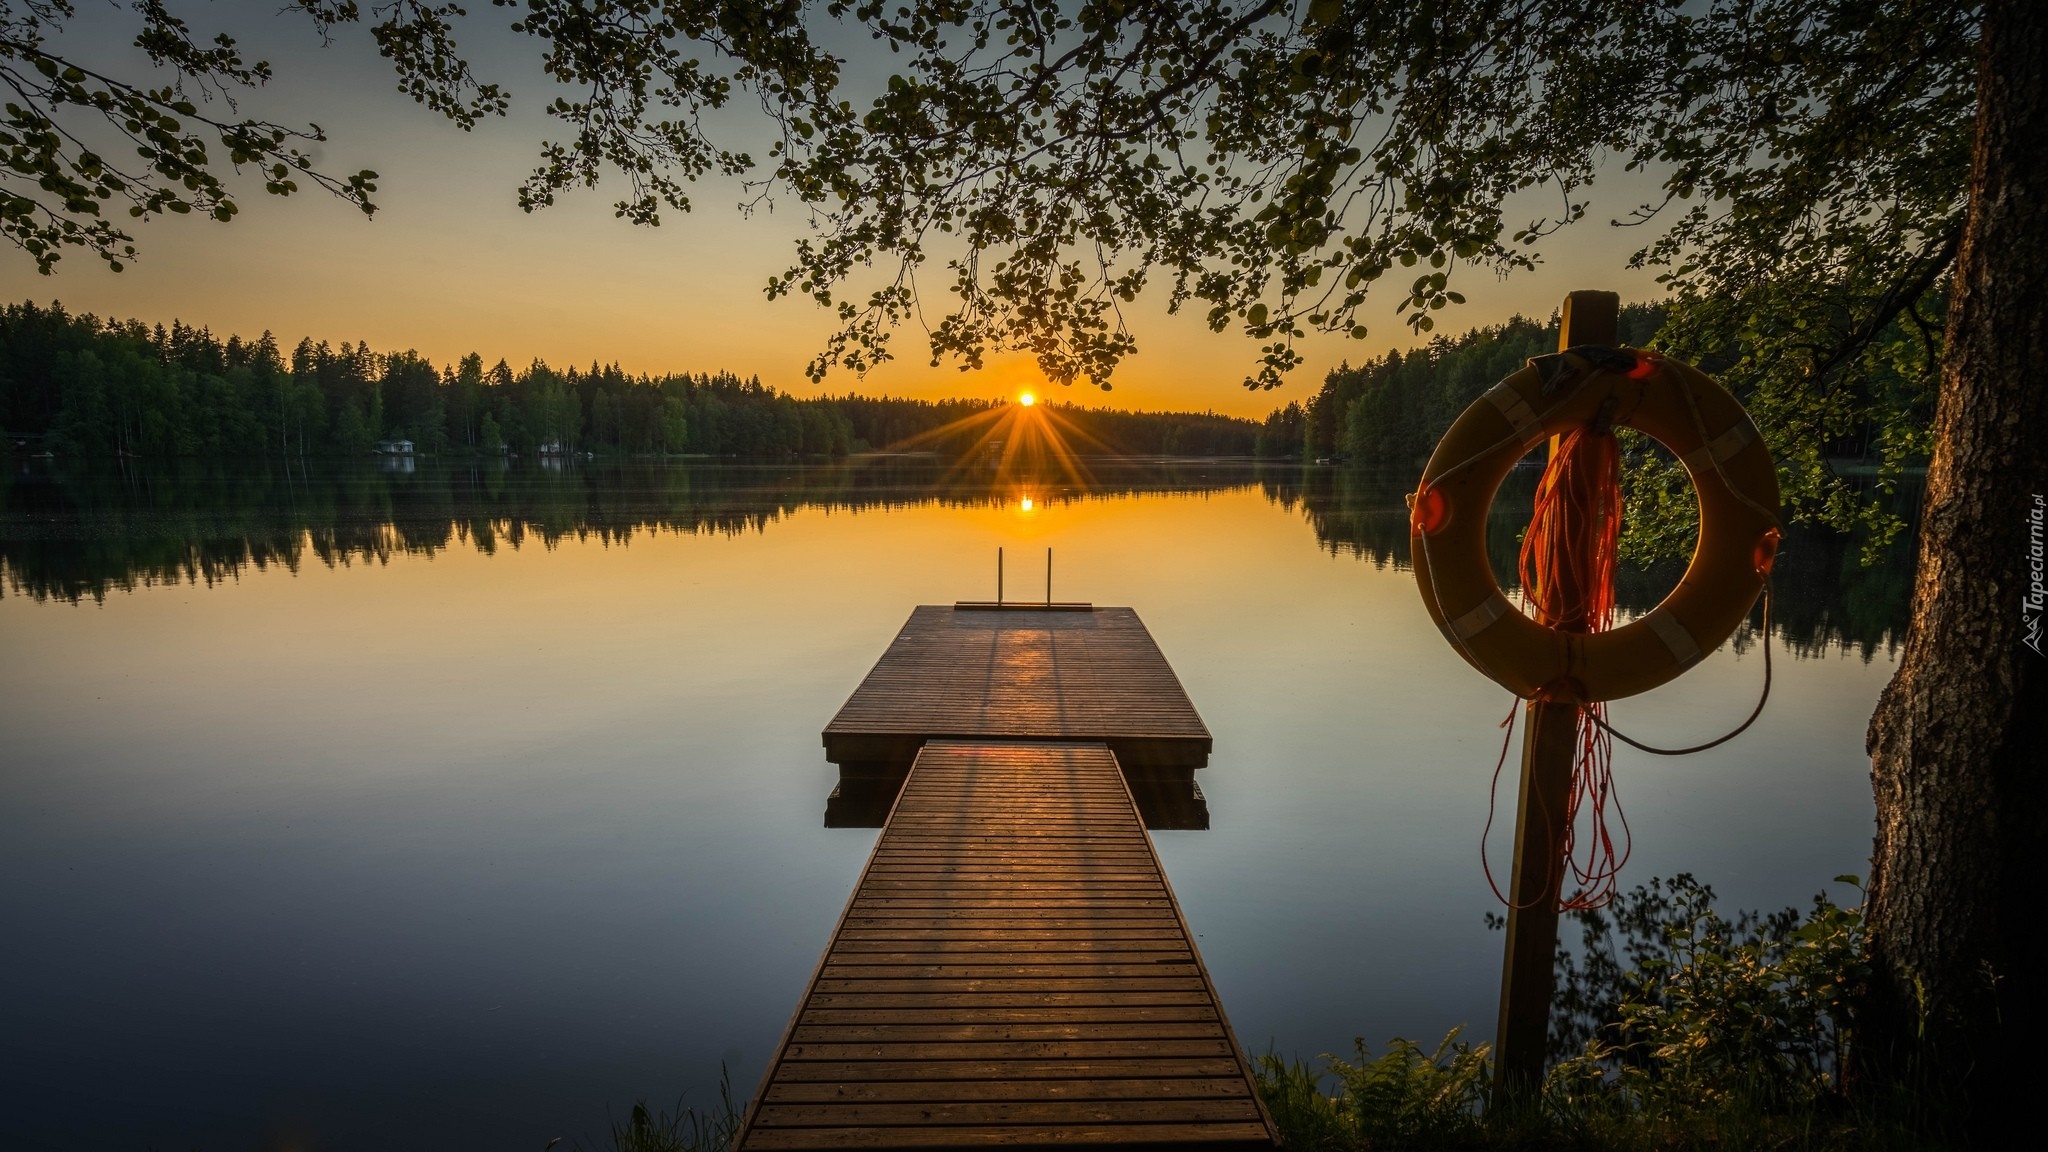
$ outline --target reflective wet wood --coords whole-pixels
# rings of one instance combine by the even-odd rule
[[[744,1150],[853,1148],[1198,1146],[1205,1148],[1271,1148],[1275,1140],[1238,1047],[1112,752],[1102,743],[933,741],[924,745],[747,1116],[738,1147]]]
[[[1206,764],[1213,740],[1168,662],[1135,612],[1126,607],[1094,607],[1073,611],[1045,611],[928,605],[917,608],[881,658],[823,732],[826,755],[851,776],[900,774],[925,738],[1043,739],[1100,741],[1112,748],[1125,772],[1185,774]]]

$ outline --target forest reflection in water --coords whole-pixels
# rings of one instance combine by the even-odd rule
[[[1143,494],[1201,494],[1256,488],[1272,503],[1303,515],[1323,548],[1386,567],[1407,568],[1406,476],[1355,469],[1229,460],[1090,460],[1080,474],[997,474],[992,468],[922,457],[867,457],[829,463],[629,460],[536,465],[418,459],[238,467],[210,462],[84,467],[20,461],[0,481],[0,593],[75,603],[152,585],[233,581],[249,570],[388,561],[395,553],[433,554],[448,549],[551,548],[565,538],[625,544],[641,533],[731,534],[768,532],[785,516],[807,508],[856,512],[927,505],[953,507],[1049,506]],[[1902,533],[1867,564],[1862,539],[1807,525],[1791,526],[1776,569],[1774,615],[1778,637],[1795,656],[1841,647],[1867,659],[1903,641],[1911,584],[1911,532]],[[1537,472],[1525,467],[1511,475],[1495,506],[1488,548],[1504,588],[1515,590],[1516,555]],[[1620,570],[1616,598],[1625,615],[1647,611],[1677,582],[1682,561]],[[1903,490],[1890,499],[1907,516],[1917,507],[1918,490]],[[1740,652],[1755,641],[1747,625],[1733,641]]]

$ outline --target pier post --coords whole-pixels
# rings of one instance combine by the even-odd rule
[[[1495,1054],[1496,1085],[1511,1092],[1536,1088],[1542,1081],[1554,984],[1553,961],[1558,935],[1558,904],[1563,876],[1567,810],[1580,716],[1576,703],[1535,699],[1525,705],[1524,740]],[[1619,295],[1611,292],[1579,291],[1569,294],[1562,307],[1559,350],[1583,344],[1618,344]],[[1584,603],[1580,589],[1560,586],[1554,604]],[[1572,572],[1592,569],[1590,563],[1549,565],[1567,581]],[[1584,631],[1584,619],[1560,621],[1560,629]],[[1562,437],[1553,437],[1548,448],[1553,459],[1560,450]]]

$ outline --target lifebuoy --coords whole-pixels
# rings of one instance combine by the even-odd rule
[[[1732,395],[1697,369],[1643,351],[1585,346],[1533,360],[1469,405],[1438,443],[1411,503],[1411,556],[1427,610],[1455,649],[1478,670],[1519,695],[1594,703],[1642,693],[1671,680],[1732,636],[1762,591],[1778,546],[1779,496],[1774,464],[1751,418]],[[1524,454],[1550,437],[1590,423],[1603,414],[1615,425],[1635,428],[1659,441],[1685,464],[1697,494],[1701,523],[1696,549],[1679,585],[1652,611],[1611,632],[1565,632],[1534,621],[1508,601],[1492,571],[1486,551],[1486,522],[1494,497],[1509,471]]]

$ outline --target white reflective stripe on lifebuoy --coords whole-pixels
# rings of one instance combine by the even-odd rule
[[[1504,380],[1483,394],[1509,422],[1525,447],[1532,447],[1548,438],[1542,428],[1542,422],[1520,392]]]
[[[1512,607],[1501,592],[1496,590],[1476,607],[1449,622],[1449,628],[1459,640],[1469,639],[1512,611]]]
[[[1665,644],[1681,667],[1688,667],[1702,658],[1704,654],[1693,635],[1666,609],[1660,607],[1654,610],[1644,618],[1650,629]]]
[[[1698,473],[1711,464],[1725,462],[1757,437],[1753,422],[1747,419],[1742,419],[1716,437],[1680,457],[1681,462],[1691,473]]]

